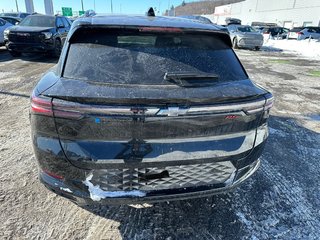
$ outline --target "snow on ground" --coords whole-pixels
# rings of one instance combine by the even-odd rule
[[[310,59],[311,60],[320,60],[320,40],[299,40],[301,41],[293,40],[288,40],[286,39],[282,40],[266,39],[263,46],[263,50],[270,51],[277,51],[277,50],[281,51],[281,50],[286,53],[294,53]]]

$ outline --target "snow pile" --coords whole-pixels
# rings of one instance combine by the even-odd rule
[[[320,41],[318,40],[299,40],[301,41],[293,40],[280,40],[268,39],[264,42],[263,49],[263,50],[270,51],[282,51],[286,53],[294,53],[310,59],[320,60]]]

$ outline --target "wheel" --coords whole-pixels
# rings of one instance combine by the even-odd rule
[[[233,42],[233,47],[234,49],[238,49],[239,48],[238,43],[238,42],[237,38],[234,38],[232,44]]]
[[[17,51],[10,50],[9,53],[10,53],[12,57],[17,57],[21,56],[21,53],[19,52],[15,52]]]
[[[61,53],[62,47],[61,41],[58,39],[56,39],[55,42],[55,47],[52,54],[53,56],[54,57],[59,58]]]
[[[256,46],[254,49],[257,51],[261,50],[260,49],[260,47]]]

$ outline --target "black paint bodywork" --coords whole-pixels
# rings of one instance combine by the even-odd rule
[[[71,27],[69,20],[65,17],[61,16],[55,16],[55,26],[53,27],[22,26],[17,25],[11,27],[9,32],[8,39],[4,40],[6,48],[10,51],[21,53],[27,53],[40,52],[42,53],[51,52],[55,50],[57,40],[63,45],[66,40],[69,31]],[[53,36],[49,39],[45,39],[42,33],[44,32],[51,32]],[[58,26],[58,19],[64,19],[64,22],[68,25]],[[40,16],[45,17],[45,15],[36,15],[27,16],[30,18]],[[51,15],[47,17],[52,17]]]
[[[128,195],[102,198],[98,203],[126,203],[164,201],[205,196],[230,190],[237,186],[257,170],[260,163],[258,159],[262,152],[268,135],[267,122],[269,110],[265,108],[272,96],[268,91],[253,84],[249,78],[241,80],[218,83],[212,86],[196,88],[185,88],[177,86],[160,86],[99,84],[78,79],[67,79],[62,76],[70,44],[77,30],[90,27],[135,28],[143,26],[165,28],[182,28],[184,33],[203,32],[211,34],[224,41],[231,51],[231,44],[229,36],[210,25],[197,23],[176,18],[152,17],[131,17],[116,16],[85,18],[74,22],[70,31],[59,62],[55,69],[45,74],[34,89],[33,97],[43,98],[51,104],[53,115],[49,116],[31,112],[32,139],[36,158],[40,167],[40,179],[49,189],[81,205],[95,203],[92,193],[85,183],[91,174],[98,178],[106,173],[120,170],[131,174],[120,173],[124,183],[126,178],[133,178],[133,173],[138,172],[133,181],[141,181],[141,175],[147,183],[141,189],[157,179],[162,180],[171,177],[170,167],[191,168],[190,178],[196,178],[192,175],[201,173],[192,171],[193,167],[208,164],[225,164],[233,172],[225,172],[225,180],[207,184],[196,179],[189,182],[183,176],[183,184],[172,183],[168,189],[141,190],[145,195],[141,197],[130,195],[131,191],[139,190],[139,187],[123,185],[119,186]],[[174,116],[158,114],[171,108],[188,109],[188,113]],[[164,169],[153,174],[140,173],[141,169],[146,172],[156,169]],[[156,114],[147,114],[149,109],[160,109]],[[131,113],[127,114],[119,112],[130,108]],[[117,193],[103,188],[104,193]],[[117,113],[111,113],[111,109],[116,109]],[[99,188],[100,182],[94,182]],[[198,111],[203,108],[205,112]],[[241,64],[238,66],[244,70]]]

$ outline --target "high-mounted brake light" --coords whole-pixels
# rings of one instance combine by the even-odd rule
[[[140,27],[139,30],[141,32],[179,32],[179,33],[183,32],[182,29],[178,28],[164,27]]]
[[[32,94],[31,101],[31,112],[35,114],[37,114],[49,116],[53,116],[52,105],[51,99],[49,98],[39,96],[35,96],[35,94]]]

